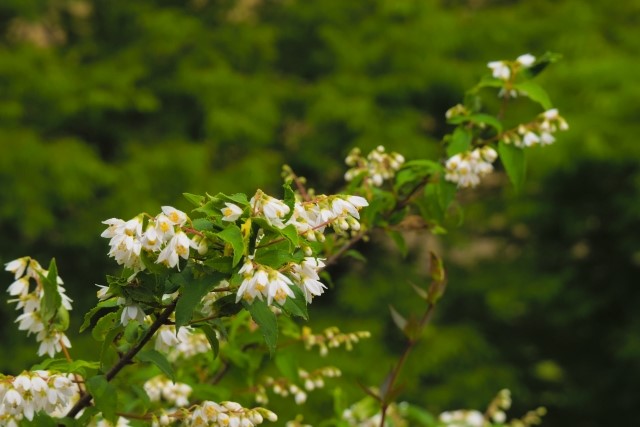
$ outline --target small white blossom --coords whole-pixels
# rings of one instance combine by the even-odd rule
[[[510,79],[511,75],[511,71],[509,65],[504,61],[492,61],[486,65],[492,70],[492,74],[494,78],[500,79],[506,81]]]
[[[535,62],[536,60],[535,56],[532,55],[527,53],[527,54],[520,55],[516,60],[518,63],[527,68],[531,67]]]
[[[225,202],[225,206],[227,207],[222,209],[223,218],[221,219],[224,221],[234,222],[242,215],[243,211],[240,207],[232,203]]]

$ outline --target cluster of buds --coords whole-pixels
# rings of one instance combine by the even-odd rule
[[[348,333],[343,333],[336,327],[329,327],[319,334],[314,334],[310,328],[305,325],[302,329],[301,339],[303,342],[306,349],[310,349],[316,345],[319,349],[321,356],[327,356],[329,348],[337,348],[343,345],[349,351],[353,349],[353,344],[359,342],[359,339],[368,338],[372,335],[367,331],[360,331]]]
[[[189,259],[190,249],[195,249],[202,254],[206,253],[208,249],[207,241],[198,236],[190,239],[182,229],[189,219],[185,213],[170,206],[162,206],[162,213],[148,220],[143,233],[144,215],[141,214],[127,221],[121,219],[113,218],[103,221],[108,227],[100,236],[111,239],[109,244],[111,248],[108,255],[114,258],[118,264],[131,269],[135,272],[144,270],[145,266],[140,256],[142,250],[151,253],[158,253],[156,262],[172,268],[178,266],[180,258]]]
[[[528,427],[536,425],[540,425],[542,422],[542,417],[547,413],[546,408],[540,407],[534,410],[528,411],[521,419],[513,419],[508,423],[509,427]]]
[[[362,177],[365,184],[370,185],[381,186],[385,180],[391,179],[400,168],[405,160],[401,154],[393,152],[387,154],[384,147],[380,145],[369,153],[366,157],[362,156],[361,152],[359,148],[353,148],[345,160],[346,165],[352,167],[345,174],[345,181],[351,181],[358,177]]]
[[[143,387],[152,402],[158,402],[162,400],[176,407],[184,407],[189,405],[189,397],[193,389],[187,384],[172,381],[162,375],[158,375],[146,381]]]
[[[540,114],[534,122],[526,125],[520,125],[517,129],[510,131],[504,133],[502,139],[505,143],[512,143],[516,146],[521,148],[539,145],[543,146],[552,144],[555,140],[554,133],[558,131],[564,131],[569,129],[568,125],[565,119],[560,116],[557,109],[550,109]]]
[[[481,412],[474,410],[457,410],[455,411],[447,411],[440,414],[439,421],[448,427],[485,427],[485,417]]]
[[[44,289],[42,283],[43,277],[48,277],[48,272],[35,260],[28,257],[22,257],[6,264],[5,270],[14,274],[14,282],[9,286],[8,291],[10,295],[17,298],[8,301],[16,304],[16,310],[22,310],[22,314],[17,317],[18,329],[27,331],[27,335],[36,334],[36,339],[40,344],[38,351],[39,356],[47,354],[51,357],[62,351],[62,347],[68,348],[72,345],[64,332],[68,318],[68,310],[72,309],[71,300],[66,294],[61,277],[56,278],[57,291],[61,299],[61,306],[55,316],[51,319],[44,319],[41,310],[41,302],[44,297]]]
[[[185,420],[187,426],[196,427],[214,426],[229,427],[252,427],[263,423],[265,419],[272,422],[277,421],[277,415],[267,409],[259,407],[251,409],[242,407],[239,403],[227,401],[219,404],[211,401],[205,401],[195,407]]]
[[[155,349],[165,354],[170,361],[175,361],[179,359],[187,359],[193,357],[198,354],[207,353],[212,349],[205,335],[194,328],[187,326],[182,326],[176,334],[176,327],[172,325],[164,325],[160,327],[156,336]]]
[[[49,413],[60,413],[68,408],[77,396],[77,388],[68,374],[53,374],[47,371],[35,371],[33,372],[24,372],[15,377],[8,376],[4,377],[0,376],[0,425],[7,426],[18,426],[23,418],[32,420],[37,412],[42,411]]]
[[[324,379],[338,377],[342,374],[338,368],[332,367],[324,367],[310,372],[301,369],[298,370],[298,376],[304,385],[301,386],[285,378],[274,378],[269,376],[265,377],[263,383],[257,386],[255,398],[258,403],[266,405],[269,401],[267,394],[267,387],[275,394],[284,397],[293,396],[296,404],[301,405],[306,402],[307,397],[307,393],[316,389],[323,388],[325,384]]]
[[[457,154],[448,159],[445,164],[446,170],[445,180],[456,183],[460,187],[465,188],[470,187],[474,187],[479,184],[482,177],[493,171],[493,163],[498,156],[496,151],[487,145],[473,150]]]
[[[508,389],[500,390],[496,396],[489,405],[486,412],[487,417],[497,423],[504,423],[507,417],[505,411],[509,409],[512,403],[511,394]]]

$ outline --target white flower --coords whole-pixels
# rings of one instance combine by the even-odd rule
[[[170,206],[162,206],[162,210],[171,223],[175,225],[181,226],[185,224],[188,218],[185,213],[177,209]]]
[[[156,222],[152,220],[148,223],[145,231],[141,239],[142,248],[148,251],[155,252],[159,250],[163,242],[161,236],[158,234]]]
[[[145,315],[143,310],[139,306],[134,304],[124,305],[121,316],[121,325],[125,326],[132,320],[136,320],[140,323],[144,322]]]
[[[274,298],[280,305],[285,303],[287,296],[295,299],[295,295],[289,286],[293,285],[290,279],[275,269],[269,272],[269,281],[267,287],[267,304],[271,305]]]
[[[271,225],[278,228],[284,228],[283,218],[290,212],[290,208],[285,203],[266,194],[259,189],[250,201],[254,215],[262,215],[267,221]]]
[[[480,183],[480,178],[488,174],[493,171],[493,167],[492,163],[497,157],[496,151],[490,147],[486,146],[481,148],[477,148],[472,151],[457,154],[448,159],[445,164],[446,172],[445,179],[458,184],[458,187],[474,187]]]
[[[321,259],[310,257],[306,257],[301,264],[292,264],[292,275],[296,280],[297,284],[303,292],[307,303],[311,303],[314,296],[318,296],[322,294],[327,287],[319,281],[318,271],[324,267],[324,264]]]
[[[510,79],[511,75],[511,71],[509,65],[504,61],[493,61],[486,64],[492,71],[493,77],[506,81]]]
[[[189,257],[189,248],[191,247],[198,248],[195,245],[182,230],[178,230],[158,256],[157,263],[163,263],[171,268],[176,267],[179,262],[179,258],[188,259]]]
[[[22,277],[17,280],[10,285],[8,289],[9,294],[13,296],[17,296],[19,295],[24,296],[29,293],[29,277]]]
[[[232,203],[225,202],[226,208],[222,209],[223,218],[221,219],[224,221],[234,222],[242,215],[243,211],[240,207]]]
[[[532,55],[527,53],[527,54],[520,55],[516,60],[519,63],[523,66],[527,68],[532,66],[535,62],[536,60],[535,56]]]
[[[155,219],[156,229],[156,233],[159,238],[163,241],[167,241],[174,235],[175,231],[174,225],[167,216],[163,214],[159,214]]]
[[[16,280],[22,276],[29,262],[30,257],[22,257],[9,262],[9,263],[5,264],[5,271],[13,272],[15,276],[14,280]]]

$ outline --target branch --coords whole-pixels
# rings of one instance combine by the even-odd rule
[[[387,398],[388,394],[392,392],[394,388],[394,385],[407,359],[409,354],[419,340],[416,338],[410,338],[400,358],[391,372],[388,378],[385,382],[387,385],[386,390],[381,390],[382,394],[381,395],[381,418],[380,427],[384,427],[387,409],[390,403]],[[432,318],[435,308],[435,303],[429,303],[428,307],[421,319],[419,323],[418,334],[417,332],[416,337],[421,336],[423,330],[426,325]]]
[[[105,375],[107,381],[112,380],[126,365],[130,364],[134,357],[150,340],[157,331],[166,321],[174,311],[178,300],[176,299],[159,315],[147,331],[147,332],[139,342],[125,354],[118,361]],[[92,395],[87,392],[80,399],[69,411],[66,416],[73,419],[81,410],[90,405]]]

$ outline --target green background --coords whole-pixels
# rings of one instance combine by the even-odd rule
[[[541,404],[549,408],[546,426],[627,425],[635,420],[640,400],[640,328],[638,278],[640,267],[640,145],[640,83],[640,2],[587,1],[393,0],[350,1],[336,0],[44,1],[4,0],[0,8],[0,262],[28,254],[45,263],[54,255],[78,316],[93,304],[97,287],[116,266],[106,258],[107,242],[99,237],[106,217],[128,218],[144,210],[154,215],[164,203],[188,209],[180,193],[253,192],[257,187],[278,195],[281,163],[288,163],[320,192],[333,192],[342,186],[343,159],[354,145],[367,150],[381,144],[410,158],[441,156],[440,138],[450,130],[443,116],[487,70],[486,61],[554,51],[564,58],[538,78],[572,128],[551,147],[531,150],[527,186],[519,196],[513,193],[502,173],[475,191],[463,191],[458,198],[467,211],[464,225],[437,239],[422,233],[409,240],[413,253],[405,260],[383,235],[360,247],[370,262],[347,260],[331,270],[335,287],[311,306],[311,326],[316,329],[335,323],[344,331],[367,329],[375,336],[351,353],[336,351],[332,363],[363,384],[379,384],[404,345],[387,312],[389,302],[405,314],[421,310],[407,282],[424,283],[429,248],[443,252],[450,276],[448,292],[427,335],[409,361],[401,380],[407,384],[401,398],[433,411],[484,406],[501,387],[513,390],[516,416]],[[37,361],[32,341],[15,330],[12,307],[0,304],[0,372],[15,373]],[[76,354],[91,354],[91,338],[72,338]],[[342,385],[353,400],[362,396],[353,380]],[[318,422],[321,398],[307,421]],[[326,363],[309,356],[310,366]],[[80,321],[75,317],[71,329],[77,331]]]

